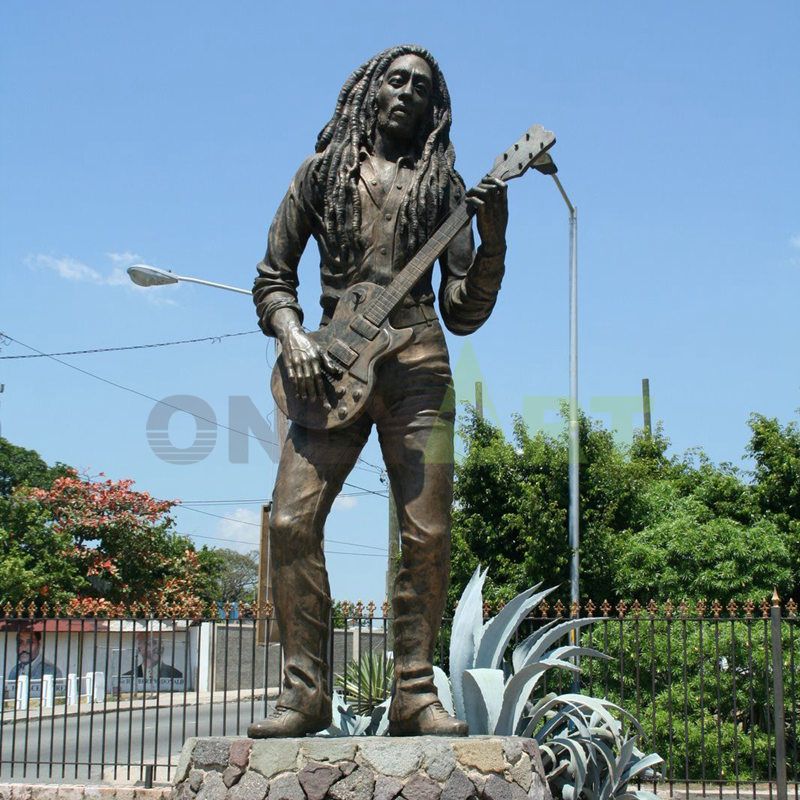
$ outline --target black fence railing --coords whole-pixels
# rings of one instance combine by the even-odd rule
[[[36,618],[18,617],[0,618],[0,781],[51,782],[164,782],[170,779],[184,741],[190,736],[245,735],[248,724],[269,714],[279,691],[282,659],[276,622],[271,616],[230,619]],[[800,704],[800,632],[794,604],[778,614],[767,605],[669,605],[588,607],[587,614],[594,617],[579,633],[581,642],[609,654],[610,660],[583,658],[580,691],[614,701],[639,719],[645,733],[642,749],[658,752],[665,760],[655,789],[662,794],[770,797],[782,788],[782,769],[788,778],[789,795],[800,800],[799,717]],[[332,623],[330,685],[360,708],[387,695],[391,676],[375,668],[391,659],[391,620],[357,608]],[[540,626],[569,615],[567,608],[545,606],[521,625],[518,640]],[[572,674],[550,672],[541,692],[572,692]],[[435,658],[446,671],[450,620],[445,620]],[[352,664],[365,663],[372,654],[368,678],[358,678]]]

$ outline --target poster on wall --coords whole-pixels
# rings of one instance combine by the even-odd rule
[[[117,667],[111,689],[120,693],[137,692],[183,691],[189,688],[186,682],[185,672],[188,668],[188,655],[185,636],[178,638],[169,633],[157,632],[137,632],[134,637],[135,647],[115,651]]]
[[[18,700],[20,691],[29,699],[41,698],[43,690],[47,699],[66,697],[69,704],[93,698],[97,703],[107,695],[118,696],[128,693],[181,692],[193,689],[198,657],[198,627],[181,622],[167,623],[141,620],[59,619],[60,620],[0,621],[0,695],[6,703]]]

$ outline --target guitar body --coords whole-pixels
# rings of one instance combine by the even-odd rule
[[[278,408],[291,420],[305,427],[317,430],[330,430],[346,426],[355,421],[363,412],[374,386],[376,368],[384,359],[401,350],[410,343],[413,333],[411,328],[395,329],[386,320],[371,339],[354,330],[352,325],[361,318],[361,310],[385,288],[365,281],[350,287],[340,298],[330,323],[309,335],[320,346],[342,370],[341,377],[324,376],[326,398],[302,399],[294,392],[294,386],[287,373],[283,358],[279,356],[274,367],[271,380],[271,390]]]

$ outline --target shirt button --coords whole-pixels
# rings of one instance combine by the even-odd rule
[[[385,217],[386,220],[389,221],[392,219],[392,215],[390,214],[386,214]]]
[[[377,184],[377,180],[373,179],[372,181],[371,179],[371,184],[374,186],[378,185]]]
[[[380,248],[380,252],[382,255],[386,255],[387,253],[387,249],[386,247],[382,247]]]

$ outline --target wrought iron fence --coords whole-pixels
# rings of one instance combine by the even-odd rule
[[[20,612],[0,619],[0,780],[49,781],[138,781],[146,784],[168,780],[187,736],[244,735],[248,724],[267,715],[279,691],[282,655],[272,610],[242,607],[237,618],[193,619],[37,617]],[[519,637],[558,618],[581,615],[592,619],[581,632],[581,642],[609,654],[610,660],[583,659],[580,691],[613,700],[640,720],[646,737],[643,746],[666,759],[656,790],[661,794],[769,796],[781,789],[781,766],[786,770],[791,796],[800,800],[798,723],[800,643],[796,605],[791,602],[776,614],[769,604],[667,604],[596,606],[591,601],[581,609],[543,603],[519,630]],[[336,685],[347,701],[362,706],[368,692],[383,697],[390,687],[342,681],[346,666],[373,653],[373,662],[391,659],[391,623],[385,607],[342,604],[331,621],[329,688]],[[444,620],[435,658],[446,670],[450,620]],[[543,691],[572,691],[571,675],[551,676]],[[783,680],[783,698],[776,694],[777,677]]]

